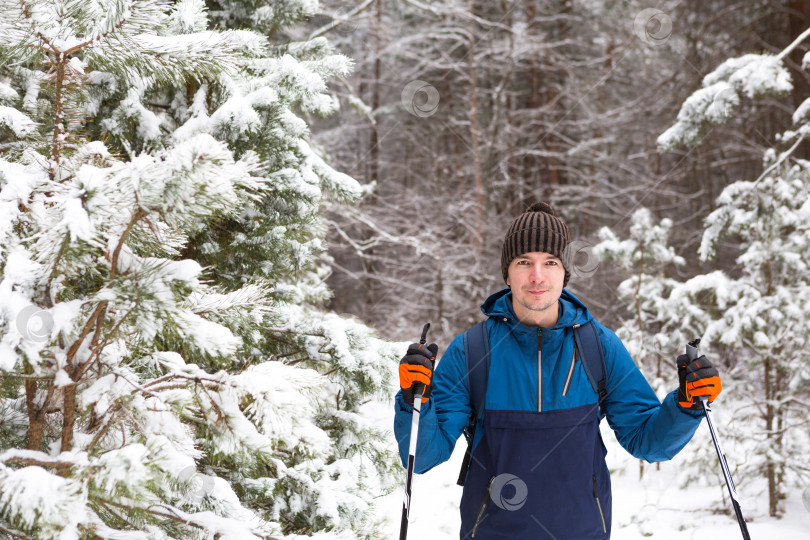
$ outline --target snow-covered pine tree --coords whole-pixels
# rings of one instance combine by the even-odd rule
[[[663,398],[671,389],[674,361],[686,341],[681,339],[679,329],[668,328],[663,325],[662,307],[671,290],[679,282],[664,275],[667,265],[683,265],[685,261],[668,244],[672,221],[666,217],[656,224],[652,214],[647,208],[640,208],[632,214],[628,239],[620,239],[609,227],[603,227],[598,234],[600,242],[592,248],[595,255],[620,267],[629,277],[619,284],[618,291],[620,298],[626,302],[625,307],[630,316],[623,319],[616,331],[630,354],[648,378],[659,397]],[[643,476],[644,462],[639,462],[639,475]]]
[[[749,450],[745,468],[751,474],[766,475],[768,490],[768,513],[775,517],[781,513],[780,502],[799,475],[808,476],[806,450],[810,440],[806,426],[810,409],[810,352],[807,347],[810,334],[810,209],[807,194],[810,187],[810,164],[803,160],[783,161],[772,148],[766,155],[763,165],[766,171],[757,181],[739,181],[727,187],[718,199],[717,208],[708,218],[700,253],[703,259],[711,259],[718,243],[728,236],[741,239],[740,253],[736,260],[740,271],[739,277],[731,278],[723,286],[727,292],[723,316],[711,322],[706,329],[706,340],[728,346],[737,353],[734,383],[727,385],[729,394],[757,412],[756,420],[738,428],[745,431],[742,436],[756,443]]]
[[[335,102],[326,94],[326,79],[349,68],[348,59],[333,53],[324,39],[279,45],[250,30],[215,30],[203,0],[159,2],[148,0],[1,0],[0,5],[0,365],[0,534],[23,538],[251,538],[326,531],[321,538],[378,537],[371,515],[373,497],[391,487],[395,462],[381,434],[357,413],[371,395],[388,393],[395,351],[360,322],[325,312],[327,261],[322,255],[324,230],[317,213],[325,195],[346,203],[357,199],[362,189],[354,180],[331,169],[308,144],[308,129],[300,114],[331,112]],[[289,25],[317,10],[317,2],[287,2],[256,10],[273,30]]]
[[[793,154],[810,133],[810,98],[801,103],[792,117],[797,129],[783,133],[763,157],[763,173],[754,180],[740,180],[726,187],[716,202],[717,208],[708,216],[699,255],[704,261],[713,258],[721,241],[732,238],[740,248],[734,277],[720,272],[697,276],[675,288],[668,302],[670,314],[699,323],[706,344],[725,348],[725,356],[732,361],[724,374],[726,403],[739,405],[724,428],[724,435],[737,439],[738,479],[764,478],[767,488],[768,514],[777,517],[782,511],[780,502],[797,479],[808,476],[806,449],[810,441],[806,425],[810,416],[810,307],[810,163]],[[658,140],[662,146],[697,143],[702,127],[728,118],[734,107],[717,106],[718,102],[740,104],[740,96],[752,97],[790,91],[792,87],[782,60],[810,31],[778,55],[748,55],[726,61],[703,81],[705,86],[685,102],[676,124]],[[810,55],[806,55],[803,68],[810,68]],[[714,91],[724,93],[719,99]]]
[[[604,227],[598,232],[600,243],[593,247],[593,253],[602,259],[617,264],[629,277],[620,283],[618,290],[621,298],[626,301],[626,308],[630,315],[616,330],[633,358],[648,375],[657,379],[668,376],[667,368],[672,368],[665,362],[672,362],[684,343],[677,335],[662,331],[661,320],[662,303],[677,282],[665,276],[665,269],[669,264],[684,265],[684,259],[676,254],[668,242],[672,221],[666,217],[656,224],[652,214],[647,208],[640,208],[632,214],[629,238],[621,240],[609,227]]]

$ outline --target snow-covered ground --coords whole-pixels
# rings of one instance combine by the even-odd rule
[[[725,488],[691,486],[681,489],[678,472],[682,456],[661,464],[659,469],[645,462],[643,479],[639,480],[639,461],[622,449],[606,422],[602,422],[602,435],[608,450],[608,465],[612,474],[613,498],[613,538],[620,540],[638,540],[651,538],[665,540],[721,540],[741,538],[741,533],[730,506],[728,514],[713,514],[708,509],[716,506],[725,492]],[[460,522],[458,508],[462,488],[455,484],[465,448],[463,438],[449,461],[414,479],[409,532],[409,539],[444,540],[457,539]],[[755,540],[810,540],[810,510],[803,505],[801,489],[788,494],[783,519],[767,518],[767,501],[765,497],[747,498],[745,492],[741,490],[742,511],[746,517],[751,538]],[[399,534],[403,493],[399,490],[380,500],[377,511],[389,521],[387,537],[397,538]],[[391,430],[393,423],[393,405],[376,404],[365,411],[380,426]],[[690,444],[712,445],[711,437],[704,421]],[[733,456],[727,457],[733,470]],[[395,442],[391,434],[392,449]]]

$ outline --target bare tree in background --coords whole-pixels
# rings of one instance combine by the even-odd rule
[[[633,211],[643,206],[673,220],[672,243],[692,264],[667,270],[669,276],[683,278],[699,270],[692,256],[713,200],[732,179],[758,174],[767,141],[789,125],[793,105],[780,107],[777,97],[771,103],[747,104],[734,122],[707,132],[700,147],[660,155],[654,140],[673,121],[681,103],[723,59],[746,52],[782,49],[807,23],[806,2],[763,1],[659,2],[655,9],[642,2],[593,1],[587,7],[569,0],[444,1],[440,2],[373,0],[346,9],[334,1],[334,19],[324,16],[312,25],[322,29],[352,10],[357,12],[329,34],[340,50],[357,60],[354,74],[334,88],[344,105],[343,114],[315,124],[314,134],[337,167],[374,187],[374,194],[357,212],[330,214],[333,308],[360,316],[393,338],[410,339],[419,320],[431,319],[445,342],[478,319],[478,304],[503,284],[500,274],[500,246],[504,230],[512,218],[536,200],[549,200],[570,225],[575,239],[595,243],[595,232],[603,225],[626,231]],[[604,264],[595,275],[573,279],[569,286],[609,325],[616,314],[618,275]],[[807,86],[806,74],[795,69],[794,79]],[[790,56],[796,68],[803,50]]]

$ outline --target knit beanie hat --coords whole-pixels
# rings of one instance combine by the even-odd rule
[[[508,230],[505,237],[502,250],[502,271],[505,282],[508,276],[508,267],[512,260],[525,253],[532,252],[543,252],[551,254],[559,258],[562,262],[565,272],[563,287],[567,285],[570,277],[570,273],[564,252],[570,241],[568,228],[562,220],[557,217],[550,205],[544,202],[539,202],[530,207],[513,221]]]

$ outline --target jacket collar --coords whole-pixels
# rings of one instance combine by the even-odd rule
[[[553,328],[571,327],[575,324],[584,324],[593,318],[587,308],[578,298],[566,289],[563,289],[559,303],[559,312],[557,322]],[[508,287],[493,294],[485,300],[481,307],[482,312],[488,317],[506,318],[508,322],[522,325],[517,319],[512,306],[512,291]]]

